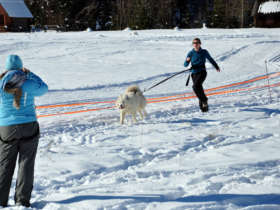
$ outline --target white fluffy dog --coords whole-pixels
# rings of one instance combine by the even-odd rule
[[[117,108],[119,108],[120,112],[120,123],[122,124],[124,123],[124,119],[126,114],[131,114],[134,122],[137,122],[136,115],[137,111],[140,115],[142,120],[147,114],[145,110],[146,104],[147,104],[146,99],[141,91],[138,86],[131,86],[126,89],[125,93],[120,95],[117,100],[116,103]]]

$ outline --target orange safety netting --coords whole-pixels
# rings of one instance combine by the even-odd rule
[[[248,80],[221,86],[205,90],[206,93],[208,93],[207,96],[218,95],[224,95],[224,94],[240,92],[244,91],[248,91],[261,88],[270,87],[275,87],[280,86],[280,83],[277,83],[270,85],[257,86],[248,88],[243,88],[228,90],[221,91],[210,93],[213,91],[219,90],[236,86],[255,82],[261,80],[280,76],[280,72],[277,72],[272,74],[268,76],[261,76]],[[191,93],[186,93],[184,94],[180,94],[169,96],[161,97],[149,98],[147,99],[148,103],[158,103],[175,101],[184,100],[195,98],[197,97]],[[35,108],[38,109],[42,109],[57,108],[66,107],[81,106],[85,105],[106,104],[112,104],[116,102],[114,101],[100,101],[98,102],[86,102],[82,103],[66,104],[53,105],[39,106]],[[69,115],[79,113],[90,112],[95,111],[106,110],[115,108],[115,106],[107,106],[109,107],[105,107],[90,109],[73,111],[69,112],[56,113],[52,114],[38,115],[37,118],[46,117],[64,115]],[[186,96],[186,95],[190,95],[191,96]]]

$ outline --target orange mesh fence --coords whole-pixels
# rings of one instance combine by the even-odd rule
[[[112,107],[108,107],[98,108],[92,109],[80,110],[68,112],[57,113],[53,114],[48,114],[36,116],[39,118],[44,117],[58,116],[61,115],[68,115],[87,112],[97,111],[111,109],[115,108],[115,106],[110,106]]]
[[[257,86],[248,88],[241,88],[237,89],[220,91],[207,94],[207,96],[218,95],[222,95],[230,93],[234,93],[238,92],[247,91],[269,87],[278,87],[280,86],[280,82],[278,83],[277,83],[270,85]],[[90,112],[94,111],[107,110],[115,108],[115,106],[108,106],[110,107],[105,107],[92,109],[80,110],[68,112],[58,113],[53,114],[39,115],[38,118],[45,117],[55,116],[64,115],[68,115],[80,113]],[[181,95],[177,95],[177,98],[171,98],[161,97],[160,99],[158,98],[152,98],[154,99],[147,102],[150,103],[159,103],[175,101],[184,100],[195,98],[197,97],[193,95],[191,96],[185,97],[181,97],[179,96]]]
[[[272,78],[280,76],[280,72],[276,72],[278,73],[274,73],[268,76],[262,76],[258,77],[248,80],[240,82],[230,84],[212,88],[205,90],[205,92],[209,92],[232,87],[245,84],[253,83],[253,82],[269,78]],[[114,101],[100,101],[96,102],[85,102],[81,103],[65,104],[51,105],[37,106],[36,109],[40,109],[57,108],[65,107],[82,106],[87,105],[106,104],[112,104],[116,102]],[[156,101],[164,99],[176,98],[182,96],[189,95],[193,95],[193,93],[182,93],[184,94],[180,94],[169,96],[158,97],[152,98],[148,98],[147,101]]]

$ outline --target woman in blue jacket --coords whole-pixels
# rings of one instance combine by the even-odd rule
[[[220,72],[220,69],[218,65],[215,61],[210,55],[207,50],[201,48],[201,42],[199,38],[195,38],[192,43],[193,44],[193,48],[187,55],[184,65],[186,67],[191,63],[192,66],[191,69],[192,74],[191,75],[193,83],[193,89],[196,95],[199,99],[199,105],[202,112],[207,112],[208,110],[208,99],[204,92],[203,86],[202,85],[205,80],[207,76],[206,67],[205,68],[206,59],[208,59],[211,64],[215,67],[218,72]]]
[[[36,117],[34,99],[37,96],[41,96],[48,92],[48,86],[36,75],[28,70],[25,69],[19,56],[15,55],[9,55],[6,61],[6,72],[1,75],[0,86],[0,168],[0,206],[7,206],[12,179],[16,164],[17,157],[18,159],[18,173],[16,183],[15,195],[14,197],[16,205],[28,207],[30,206],[31,193],[33,188],[34,172],[34,166],[39,138],[39,125]],[[19,88],[21,92],[20,103],[19,107],[14,107],[14,95],[8,91],[8,89]]]

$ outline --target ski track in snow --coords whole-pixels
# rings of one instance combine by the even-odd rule
[[[32,202],[35,209],[216,209],[280,209],[280,184],[279,133],[280,119],[279,102],[280,88],[271,88],[272,102],[266,87],[250,91],[209,96],[210,112],[206,114],[198,112],[197,99],[147,105],[148,118],[133,125],[129,116],[123,126],[119,124],[119,114],[116,109],[72,115],[40,118],[41,132]],[[170,30],[140,31],[138,35],[121,32],[73,33],[44,33],[20,35],[12,34],[4,38],[7,44],[1,45],[0,52],[5,55],[12,53],[22,54],[25,62],[36,68],[43,67],[39,73],[50,82],[50,92],[45,96],[38,99],[38,105],[59,104],[114,100],[128,85],[137,84],[143,89],[170,75],[172,71],[180,70],[189,44],[194,37],[199,36],[222,68],[219,78],[210,65],[205,89],[246,80],[265,74],[264,61],[268,60],[270,73],[279,71],[279,29],[271,30],[260,29],[250,30],[184,30],[176,32]],[[174,94],[191,93],[190,87],[178,86],[179,82],[184,83],[185,78],[178,77],[146,94],[149,97],[168,96]],[[38,111],[43,114],[92,108],[92,104],[70,108],[63,108]],[[266,85],[268,80],[262,80],[250,84],[240,85],[232,88],[250,87]],[[91,82],[91,72],[85,70],[92,65],[96,68],[97,64],[102,65],[103,71],[94,70],[94,76]],[[70,76],[75,75],[77,70],[82,75],[75,84]],[[48,71],[47,64],[54,68],[58,75]],[[280,77],[270,79],[271,83],[279,82]],[[9,197],[12,204],[14,190],[13,188]],[[145,55],[152,57],[143,63]],[[109,77],[104,70],[112,74],[114,78]],[[167,59],[159,59],[158,55],[165,56]],[[6,209],[18,209],[12,206]],[[114,75],[115,70],[121,75]],[[131,76],[132,68],[135,75]],[[220,45],[215,48],[217,41]],[[12,183],[14,189],[15,178]]]

